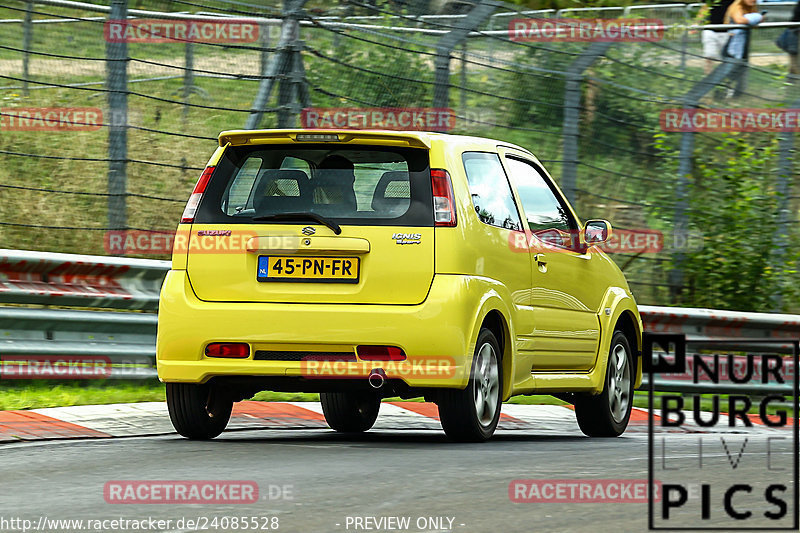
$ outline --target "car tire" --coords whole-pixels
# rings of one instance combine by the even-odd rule
[[[225,429],[231,416],[233,401],[214,387],[208,384],[166,383],[166,396],[169,415],[174,428],[180,435],[193,440],[205,440],[212,439],[220,434]]]
[[[586,435],[592,437],[617,437],[625,431],[630,418],[633,402],[635,374],[635,357],[631,348],[629,340],[622,331],[617,330],[612,337],[607,364],[604,388],[600,394],[593,396],[577,396],[574,404],[577,420],[581,430]]]
[[[464,390],[445,390],[439,395],[438,407],[441,424],[447,436],[452,440],[460,442],[483,442],[491,438],[498,424],[502,403],[502,373],[500,363],[500,346],[494,334],[489,329],[481,329],[477,341],[468,384]]]
[[[328,424],[334,431],[348,433],[359,433],[367,431],[374,425],[379,412],[381,399],[377,394],[369,392],[322,392],[320,397],[323,413]]]

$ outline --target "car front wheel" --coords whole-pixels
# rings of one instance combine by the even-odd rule
[[[633,402],[635,363],[629,341],[622,331],[615,331],[611,343],[606,372],[604,389],[599,395],[577,397],[575,404],[575,411],[580,428],[585,435],[592,437],[615,437],[620,435],[625,431],[630,418]]]

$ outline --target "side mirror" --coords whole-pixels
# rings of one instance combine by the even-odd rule
[[[588,220],[584,226],[583,234],[584,242],[587,247],[590,246],[606,242],[612,235],[612,226],[608,221],[600,219]]]

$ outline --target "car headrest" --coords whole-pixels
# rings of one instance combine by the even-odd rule
[[[397,216],[403,213],[408,207],[410,203],[410,185],[408,172],[404,171],[390,171],[384,173],[378,182],[374,191],[371,205],[373,210],[388,215]]]
[[[253,206],[258,214],[268,214],[276,210],[287,211],[301,210],[304,204],[308,204],[308,177],[304,171],[292,169],[268,169],[259,172],[258,180],[253,192]]]

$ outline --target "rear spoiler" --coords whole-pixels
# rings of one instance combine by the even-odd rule
[[[431,145],[430,136],[424,132],[369,131],[355,130],[308,130],[288,129],[276,130],[235,130],[222,132],[219,136],[219,145],[224,147],[227,143],[233,146],[245,145],[302,143],[307,142],[339,144],[343,145],[352,144],[392,146],[430,149]]]

